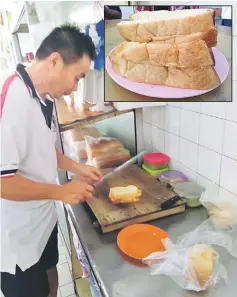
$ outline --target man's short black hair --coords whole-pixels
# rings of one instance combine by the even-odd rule
[[[76,25],[66,24],[59,27],[56,27],[42,42],[36,53],[36,59],[41,60],[45,59],[49,56],[54,52],[58,52],[61,56],[66,64],[70,64],[76,62],[86,54],[91,60],[94,60],[96,56],[95,46],[90,37],[82,32]]]

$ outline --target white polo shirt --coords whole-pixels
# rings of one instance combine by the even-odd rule
[[[57,172],[57,163],[55,145],[53,133],[51,129],[53,105],[51,101],[46,100],[46,103],[39,98],[30,78],[25,70],[25,66],[18,64],[16,72],[14,76],[9,78],[7,83],[3,87],[1,97],[1,178],[11,178],[15,173],[33,181],[48,184],[56,184]],[[16,264],[24,271],[39,261],[51,233],[57,221],[57,216],[54,200],[44,200],[20,202],[11,201],[1,198],[1,271],[15,274]]]

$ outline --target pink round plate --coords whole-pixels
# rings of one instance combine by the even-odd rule
[[[116,73],[113,69],[110,61],[107,55],[106,62],[106,69],[111,78],[119,85],[128,90],[141,95],[158,98],[175,99],[185,98],[192,97],[204,94],[216,88],[205,90],[182,89],[171,87],[156,85],[135,82],[131,81],[124,77]],[[225,56],[216,48],[212,48],[214,56],[215,62],[215,69],[221,81],[221,85],[224,82],[228,75],[229,71],[229,65],[227,60]]]

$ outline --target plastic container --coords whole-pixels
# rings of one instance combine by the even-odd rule
[[[158,177],[159,176],[164,172],[170,171],[169,170],[169,168],[168,167],[160,169],[154,170],[151,169],[144,164],[143,163],[142,167],[145,171],[149,173],[150,175]]]
[[[167,155],[160,153],[153,152],[153,153],[144,154],[143,157],[144,164],[150,169],[155,170],[166,168],[167,168],[170,160],[170,156],[169,158]]]
[[[174,170],[170,170],[167,172],[165,172],[160,175],[159,180],[163,183],[165,183],[171,186],[172,187],[179,183],[186,182],[188,181],[188,178],[182,173],[178,171]]]
[[[200,186],[194,183],[190,182],[182,182],[184,183],[179,183],[174,186],[174,190],[178,196],[179,195],[187,204],[187,206],[192,207],[197,207],[201,206],[200,199],[201,195],[204,191],[204,189]]]

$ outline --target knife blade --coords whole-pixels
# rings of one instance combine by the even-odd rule
[[[141,158],[144,153],[147,153],[143,151],[137,155],[131,158],[127,161],[121,165],[116,168],[112,171],[104,175],[102,179],[99,181],[93,184],[94,188],[96,188],[100,187],[103,183],[104,182],[112,175],[116,172],[117,172],[138,161],[138,164],[141,160]]]

